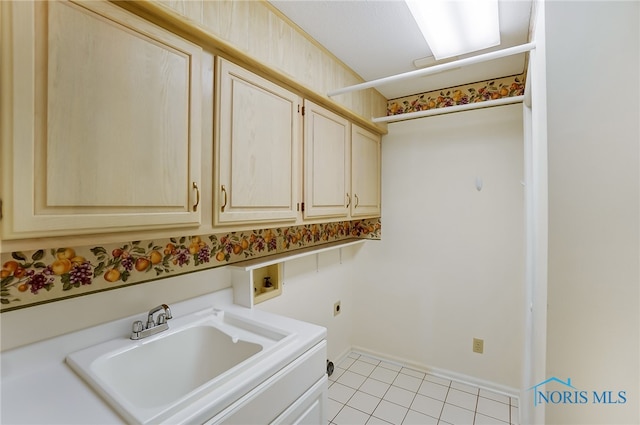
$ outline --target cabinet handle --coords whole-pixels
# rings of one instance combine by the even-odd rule
[[[222,206],[221,207],[221,211],[224,212],[224,210],[227,204],[227,193],[226,189],[224,185],[222,185],[221,188],[221,190],[224,196],[224,201]]]
[[[193,182],[192,185],[193,189],[195,189],[196,193],[196,202],[194,206],[193,204],[193,211],[196,212],[200,202],[200,191],[196,182]]]
[[[348,193],[346,194],[347,198],[347,203],[346,207],[348,208],[350,206],[351,202],[351,198],[349,194]]]
[[[354,208],[357,208],[359,204],[359,199],[357,195],[358,194],[354,194],[355,199],[355,203]]]

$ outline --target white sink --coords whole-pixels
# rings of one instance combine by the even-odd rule
[[[101,396],[129,422],[144,424],[161,422],[192,405],[196,401],[216,391],[226,391],[222,386],[226,384],[228,388],[243,386],[243,373],[293,338],[293,334],[235,315],[212,309],[203,311],[169,321],[169,330],[137,341],[122,337],[69,354],[66,360],[73,370],[89,383]],[[208,409],[218,411],[226,406],[215,406],[214,397]]]

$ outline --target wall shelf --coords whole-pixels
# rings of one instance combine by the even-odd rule
[[[363,243],[367,240],[365,239],[348,239],[339,241],[326,243],[327,244],[317,245],[297,250],[244,261],[234,263],[227,267],[242,269],[246,271],[265,266],[299,258],[323,252]]]
[[[348,239],[309,247],[290,252],[282,253],[244,261],[232,264],[228,266],[231,270],[231,279],[234,295],[234,303],[251,308],[256,304],[265,301],[281,294],[284,281],[284,274],[282,263],[291,260],[364,243],[367,239]],[[266,276],[270,277],[272,288],[264,288],[263,281]]]

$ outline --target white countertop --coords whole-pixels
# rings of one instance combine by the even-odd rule
[[[2,376],[0,382],[0,423],[5,425],[18,424],[123,424],[124,420],[65,363],[66,356],[70,353],[111,339],[130,335],[132,322],[146,317],[146,311],[137,315],[1,353],[0,358]],[[295,332],[298,336],[294,351],[301,354],[326,337],[326,328],[261,311],[233,305],[233,291],[229,288],[207,295],[170,305],[174,317],[178,317],[211,307],[239,314]]]

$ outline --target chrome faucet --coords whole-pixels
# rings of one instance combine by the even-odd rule
[[[146,326],[143,322],[138,320],[133,323],[131,336],[130,339],[135,340],[141,339],[158,333],[168,329],[167,320],[172,318],[171,310],[167,304],[162,304],[150,310],[148,314]],[[154,314],[163,310],[165,311],[159,314],[156,321],[154,321]]]

